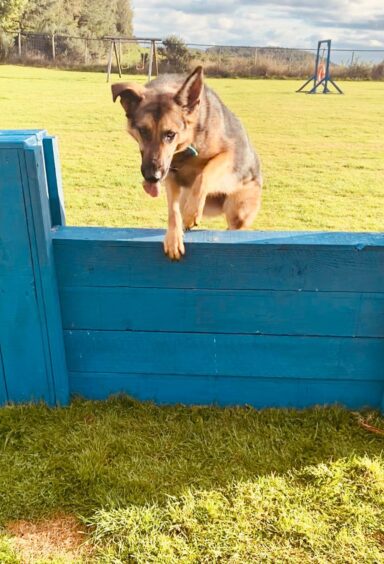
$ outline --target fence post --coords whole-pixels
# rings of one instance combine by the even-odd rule
[[[68,377],[65,359],[62,328],[53,252],[50,210],[42,142],[45,132],[0,132],[0,402],[26,402],[43,400],[52,405],[59,403],[64,404],[68,402]]]
[[[55,42],[55,33],[52,33],[51,39],[52,49],[52,58],[54,61],[56,57]]]
[[[88,42],[87,38],[85,38],[84,53],[84,63],[87,64],[88,62]]]
[[[153,57],[154,50],[153,49],[153,41],[151,41],[150,46],[149,62],[148,73],[148,81],[151,81],[152,75]]]
[[[21,36],[21,32],[19,29],[18,34],[18,40],[17,38],[18,46],[18,57],[21,58],[22,54]]]

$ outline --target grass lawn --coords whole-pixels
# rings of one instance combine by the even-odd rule
[[[243,121],[262,158],[265,180],[263,207],[254,228],[273,230],[328,230],[381,231],[384,227],[383,183],[384,173],[384,82],[350,82],[341,84],[346,96],[310,96],[294,93],[301,82],[235,79],[209,79],[209,84],[214,87],[228,105]],[[146,226],[163,227],[166,223],[165,196],[154,201],[142,190],[137,147],[124,131],[124,117],[120,104],[112,104],[110,89],[101,73],[85,73],[10,66],[0,66],[0,128],[44,128],[59,137],[68,223],[75,224],[113,226]],[[218,219],[205,222],[204,227],[224,227],[224,220]],[[145,81],[143,77],[123,77],[127,80]]]
[[[251,408],[158,407],[124,398],[113,398],[105,402],[74,401],[70,407],[53,410],[41,405],[0,408],[0,564],[127,563],[286,563],[347,564],[384,563],[384,436],[365,431],[358,423],[358,415],[337,407],[302,410],[255,410]],[[294,93],[298,81],[208,80],[226,102],[243,120],[263,159],[266,183],[263,208],[254,228],[267,229],[382,230],[384,224],[383,187],[384,157],[384,83],[344,83],[345,96],[307,96]],[[166,226],[165,199],[151,200],[141,189],[138,151],[124,131],[123,111],[112,103],[105,75],[7,66],[0,66],[0,128],[44,128],[59,136],[68,220],[70,224],[125,226]],[[384,418],[370,411],[363,417],[384,430]],[[206,223],[207,227],[225,227],[217,220]]]
[[[0,410],[0,522],[5,528],[0,547],[0,562],[20,563],[20,550],[27,545],[26,523],[15,527],[15,520],[30,519],[48,529],[51,515],[77,515],[90,545],[69,559],[63,541],[58,546],[51,542],[51,552],[39,552],[39,542],[33,545],[36,563],[48,562],[47,553],[56,562],[148,563],[254,562],[283,563],[384,563],[384,484],[383,437],[368,433],[359,426],[355,415],[337,407],[306,410],[256,410],[248,408],[157,407],[151,404],[136,403],[126,398],[116,398],[103,402],[74,401],[70,407],[54,410],[41,406],[8,407]],[[372,423],[384,428],[384,419],[371,413]]]

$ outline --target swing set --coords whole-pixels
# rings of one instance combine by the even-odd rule
[[[316,94],[318,88],[322,87],[324,89],[320,93],[324,94],[333,93],[329,88],[329,84],[333,85],[339,94],[344,94],[338,86],[330,77],[331,40],[322,40],[318,42],[315,66],[314,74],[301,86],[297,92],[303,92],[307,85],[313,81],[313,85],[311,89],[305,93],[312,94]]]
[[[144,50],[139,49],[140,60],[136,66],[136,71],[145,71],[146,66],[148,65],[148,81],[150,81],[154,72],[158,76],[157,46],[156,43],[162,40],[161,39],[155,38],[126,38],[109,36],[106,39],[110,42],[107,67],[107,83],[109,81],[112,70],[113,55],[114,56],[120,79],[122,76],[122,71],[129,67],[122,67],[122,45],[128,43],[138,46],[139,43],[143,43],[146,46]]]

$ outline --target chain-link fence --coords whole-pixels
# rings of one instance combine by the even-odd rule
[[[268,47],[226,46],[192,44],[188,46],[194,62],[203,64],[206,74],[213,76],[262,77],[281,77],[304,78],[313,74],[317,49]],[[353,50],[335,48],[331,52],[331,72],[337,78],[384,79],[384,50],[359,49]]]
[[[65,67],[81,68],[106,66],[111,44],[110,38],[89,38],[55,34],[19,33],[0,33],[0,60],[11,62],[19,61],[31,64],[53,65]],[[123,71],[129,73],[147,73],[149,64],[150,40],[125,40],[118,43],[119,57]]]
[[[189,69],[198,64],[203,64],[206,75],[225,77],[286,77],[305,78],[313,73],[316,49],[268,47],[228,46],[190,44],[186,45],[188,65]],[[19,61],[30,64],[52,65],[75,68],[106,68],[111,50],[111,38],[97,39],[56,34],[12,33],[0,32],[0,60],[11,62]],[[384,49],[341,49],[333,48],[331,56],[331,73],[336,78],[366,79],[384,80]],[[125,39],[116,42],[117,53],[113,53],[112,71],[117,72],[117,60],[119,60],[122,74],[148,74],[151,58],[151,40]],[[156,62],[160,72],[177,72],[184,69],[178,68],[177,60],[168,58],[161,41],[157,41],[158,55]]]

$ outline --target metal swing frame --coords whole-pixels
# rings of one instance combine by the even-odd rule
[[[296,92],[303,92],[309,83],[313,81],[312,89],[305,93],[312,94],[316,94],[318,88],[322,86],[323,88],[322,94],[332,93],[332,92],[327,85],[332,84],[339,94],[343,94],[342,90],[339,87],[330,77],[331,42],[331,40],[320,40],[318,42],[315,66],[314,75],[309,78]],[[326,54],[325,75],[319,79],[318,75],[320,66],[324,58],[324,50]],[[323,55],[320,54],[323,49]]]

